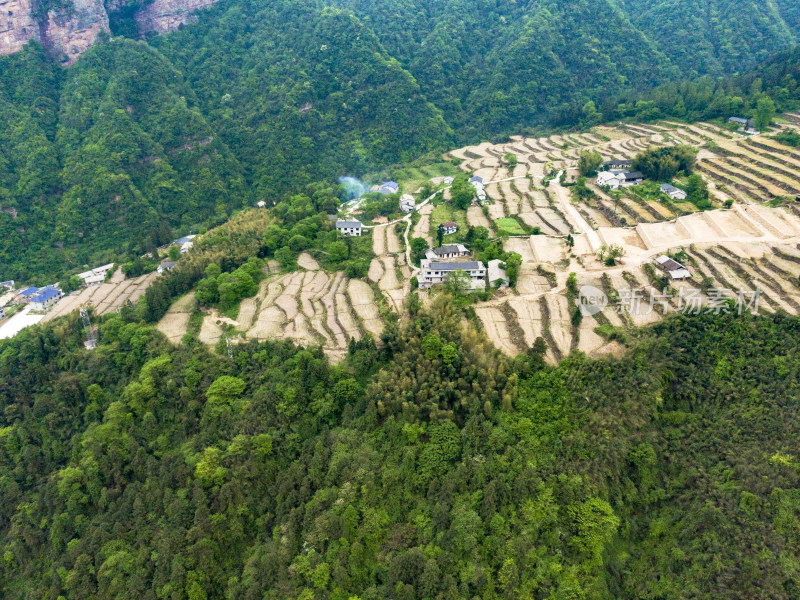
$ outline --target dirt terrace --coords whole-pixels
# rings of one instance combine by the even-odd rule
[[[530,347],[539,336],[547,342],[549,360],[556,361],[575,349],[594,355],[619,352],[621,345],[607,341],[594,330],[600,325],[628,328],[646,325],[683,306],[683,295],[698,295],[707,306],[720,288],[761,291],[760,308],[764,311],[783,310],[791,314],[800,314],[800,206],[788,201],[779,209],[764,205],[768,200],[800,194],[800,151],[780,144],[767,135],[746,137],[709,123],[687,124],[665,122],[653,124],[597,127],[583,134],[564,134],[535,139],[516,136],[504,144],[482,144],[453,151],[449,155],[463,159],[461,169],[494,180],[518,176],[523,178],[489,185],[486,213],[476,205],[468,210],[469,223],[495,230],[494,220],[512,215],[542,234],[506,240],[505,249],[520,253],[524,261],[516,291],[502,292],[492,300],[476,307],[476,314],[497,347],[512,355]],[[568,190],[555,181],[546,186],[542,177],[552,170],[573,168],[582,149],[595,149],[605,158],[630,159],[649,147],[688,144],[699,149],[698,170],[707,181],[715,210],[701,212],[687,202],[664,202],[644,197],[632,187],[617,201],[589,182],[595,198],[587,202],[572,202]],[[574,271],[579,283],[603,290],[643,289],[645,297],[661,292],[652,286],[663,274],[653,263],[655,256],[684,249],[692,280],[672,285],[674,296],[651,310],[648,301],[643,310],[619,312],[610,308],[595,316],[586,316],[575,326],[571,320],[575,308],[566,298],[566,280]],[[606,267],[597,261],[596,250],[602,244],[623,246],[626,255],[616,267]],[[517,155],[519,162],[512,173],[497,161],[509,151]],[[735,201],[731,210],[720,209],[728,199]],[[566,234],[573,234],[574,247],[567,247]],[[797,127],[798,123],[790,122],[779,127]]]

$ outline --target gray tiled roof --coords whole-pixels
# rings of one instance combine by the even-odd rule
[[[466,271],[484,269],[483,263],[472,261],[468,262],[456,262],[452,263],[446,262],[432,262],[430,265],[429,270],[436,271],[449,271],[464,270]]]

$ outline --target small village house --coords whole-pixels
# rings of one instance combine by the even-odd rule
[[[641,172],[619,171],[603,171],[598,174],[597,181],[597,185],[602,187],[607,186],[613,190],[619,189],[622,187],[628,187],[635,186],[644,181],[644,176]]]
[[[422,289],[428,289],[434,285],[443,284],[450,275],[455,272],[460,270],[465,272],[471,281],[471,289],[485,289],[486,281],[486,269],[482,263],[478,262],[441,262],[424,259],[421,262],[421,269],[418,278],[419,287]]]
[[[756,132],[755,123],[752,119],[748,119],[740,117],[730,117],[729,122],[740,126],[746,131],[751,131]]]
[[[358,237],[362,235],[362,222],[355,220],[336,220],[336,228],[338,232],[345,236],[352,237]]]
[[[415,202],[414,197],[408,194],[404,194],[400,200],[400,210],[403,212],[409,213],[413,211],[415,207]]]
[[[506,272],[505,265],[502,260],[496,259],[488,262],[488,278],[489,286],[498,288],[501,287],[507,287],[511,284]]]
[[[176,261],[163,260],[156,271],[161,275],[168,271],[170,271],[176,266]]]
[[[691,272],[685,267],[676,261],[665,255],[662,255],[655,259],[655,262],[667,273],[671,280],[676,281],[692,278]]]
[[[95,275],[91,275],[83,279],[84,284],[89,287],[102,284],[105,280],[105,275],[99,274]]]
[[[602,168],[605,172],[606,171],[629,170],[632,166],[632,161],[624,159],[611,159],[603,163]]]
[[[476,197],[481,203],[485,201],[487,197],[484,185],[484,181],[482,177],[474,176],[469,179],[470,184],[475,188],[476,192]]]
[[[685,200],[687,197],[687,193],[684,191],[669,184],[663,184],[660,189],[660,191],[668,196],[673,200]]]
[[[439,260],[465,257],[470,255],[470,251],[466,246],[459,244],[452,244],[450,245],[445,245],[439,248],[430,249],[426,251],[426,258],[433,260]]]
[[[458,225],[454,222],[446,222],[441,225],[444,235],[448,235],[456,233],[458,230]]]
[[[378,192],[382,194],[387,195],[394,194],[399,192],[399,184],[393,181],[389,181],[384,183],[378,188]]]
[[[30,305],[34,311],[45,312],[51,307],[63,298],[63,293],[58,289],[52,286],[48,286],[30,300]]]

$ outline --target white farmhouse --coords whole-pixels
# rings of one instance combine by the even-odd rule
[[[614,190],[618,190],[621,186],[621,180],[617,176],[616,172],[610,171],[599,172],[597,179],[597,185],[601,187],[607,186]]]
[[[673,281],[688,279],[692,277],[691,272],[685,267],[676,261],[665,255],[662,255],[655,259],[655,261],[668,275]]]
[[[450,235],[456,233],[458,230],[458,225],[454,222],[446,222],[441,225],[444,235]]]
[[[470,277],[471,283],[471,289],[485,289],[486,281],[486,269],[482,263],[478,262],[435,262],[424,258],[421,262],[421,268],[418,280],[419,287],[422,289],[427,289],[434,285],[441,284],[445,282],[448,276],[455,272],[460,270],[465,272]]]
[[[498,259],[488,261],[488,281],[490,287],[507,287],[510,285],[510,281],[507,275],[504,263]]]
[[[609,186],[613,191],[622,187],[627,187],[636,186],[644,180],[644,176],[641,172],[619,171],[606,171],[599,173],[597,180],[598,186]]]
[[[469,250],[466,246],[459,244],[451,244],[437,248],[426,250],[426,257],[430,260],[436,260],[465,257],[471,255]]]
[[[348,236],[358,237],[362,235],[362,224],[360,221],[336,220],[336,230],[343,235]]]
[[[414,197],[408,194],[404,194],[400,199],[400,210],[403,212],[409,213],[413,211],[415,207],[415,202]]]
[[[685,200],[687,197],[687,193],[684,191],[669,184],[663,184],[660,189],[660,191],[668,196],[673,200]]]

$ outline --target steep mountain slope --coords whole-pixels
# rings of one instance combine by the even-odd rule
[[[784,2],[783,12],[775,1],[759,2],[743,2],[739,0],[705,0],[701,2],[687,2],[683,0],[621,0],[624,10],[634,24],[650,38],[689,77],[706,74],[719,75],[747,70],[773,53],[783,50],[797,42],[800,31],[798,27],[795,3]]]
[[[4,141],[1,172],[0,219],[0,279],[46,278],[89,263],[142,252],[146,247],[167,242],[172,234],[219,222],[253,198],[277,200],[308,183],[333,178],[348,170],[363,172],[450,145],[451,133],[438,111],[425,101],[412,77],[384,52],[376,38],[348,14],[328,11],[306,14],[302,36],[278,26],[290,15],[267,15],[257,44],[249,48],[220,42],[215,53],[202,50],[206,38],[179,36],[171,43],[186,44],[169,59],[145,43],[119,39],[94,47],[73,67],[62,74],[33,49],[0,62],[7,115],[0,128]],[[208,33],[223,40],[236,29],[224,19]],[[44,90],[40,99],[32,100],[31,85]],[[241,20],[234,12],[227,19]]]
[[[23,141],[13,156],[18,159],[29,149],[25,164],[9,162],[3,170],[12,187],[3,203],[15,212],[3,215],[3,230],[12,234],[3,238],[4,276],[12,278],[33,273],[43,276],[60,263],[75,266],[128,251],[130,242],[143,240],[165,222],[177,227],[193,225],[217,214],[223,216],[242,203],[246,190],[237,161],[215,136],[205,119],[193,106],[193,93],[164,59],[141,42],[122,41],[96,47],[64,77],[63,85],[56,91],[58,105],[48,102],[33,136],[21,135]],[[18,124],[9,119],[6,132],[13,134]],[[15,108],[23,114],[31,115],[19,100]],[[39,61],[40,68],[48,71],[47,63]]]
[[[789,0],[755,3],[618,0],[547,0],[476,2],[467,0],[401,1],[328,0],[251,2],[227,0],[212,7],[197,24],[144,43],[114,39],[91,48],[77,64],[61,73],[35,47],[0,61],[4,120],[0,124],[0,278],[51,277],[89,263],[137,253],[177,232],[217,223],[242,204],[256,200],[279,201],[309,184],[344,174],[368,172],[450,146],[553,125],[593,124],[599,117],[588,102],[592,99],[609,119],[615,110],[602,101],[701,72],[742,71],[798,38],[798,10]],[[142,31],[136,19],[147,10],[168,18],[173,2],[107,2],[114,33],[139,36]],[[42,5],[38,15],[65,8],[60,0]],[[41,94],[24,91],[35,85]]]
[[[800,475],[796,450],[800,324],[796,318],[723,315],[673,316],[641,339],[624,357],[596,361],[575,355],[558,367],[546,367],[536,351],[512,361],[500,355],[444,295],[429,310],[389,332],[382,351],[369,343],[353,344],[348,362],[331,368],[318,349],[302,350],[283,342],[237,344],[233,357],[213,354],[197,341],[174,347],[128,312],[108,317],[100,328],[100,347],[86,353],[78,319],[25,332],[15,340],[0,341],[0,507],[0,596],[9,599],[215,598],[330,599],[537,598],[671,600],[694,598],[790,600],[799,597]]]
[[[455,124],[461,140],[473,139],[477,135],[486,136],[514,127],[518,129],[548,122],[568,106],[581,105],[597,90],[607,94],[633,86],[647,85],[677,75],[659,49],[634,28],[626,16],[608,0],[589,2],[585,0],[516,2],[505,0],[489,3],[478,3],[461,0],[397,3],[377,3],[358,0],[339,0],[336,4],[348,7],[376,32],[384,44],[414,75],[431,101],[443,110],[448,121]]]
[[[375,34],[347,12],[282,1],[265,7],[244,4],[217,11],[197,26],[154,41],[158,48],[186,73],[207,114],[247,168],[258,195],[273,198],[323,177],[341,175],[343,171],[363,172],[376,166],[394,163],[447,145],[453,134],[438,111],[427,102],[417,82],[385,51]],[[212,51],[208,40],[215,40]]]

